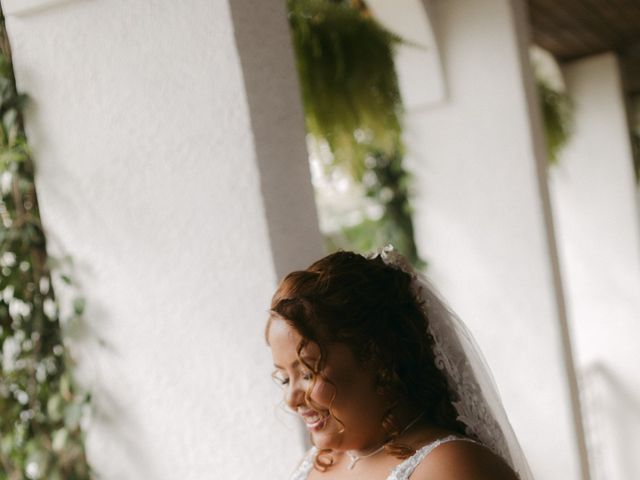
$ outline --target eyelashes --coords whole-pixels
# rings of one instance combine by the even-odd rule
[[[276,370],[272,374],[271,376],[273,380],[278,386],[283,387],[290,383],[290,379],[280,371]],[[306,381],[312,380],[314,376],[313,372],[306,370],[302,370],[300,373],[302,379]]]
[[[272,379],[276,385],[283,387],[289,383],[289,379],[288,378],[283,376],[280,372],[276,371],[271,374]]]

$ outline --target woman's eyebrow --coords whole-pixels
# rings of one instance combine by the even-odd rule
[[[300,362],[301,361],[297,360],[293,362],[290,367],[292,368],[296,368],[299,364]],[[274,367],[278,368],[276,369],[284,370],[285,368],[279,365],[274,363]]]

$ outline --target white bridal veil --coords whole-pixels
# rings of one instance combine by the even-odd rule
[[[449,386],[456,398],[454,406],[458,414],[458,419],[466,425],[466,432],[469,436],[478,440],[504,459],[518,474],[521,480],[534,480],[530,469],[506,414],[489,368],[471,334],[460,319],[449,309],[426,277],[417,271],[400,255],[394,251],[392,246],[387,246],[371,256],[381,256],[385,263],[412,275],[412,287],[417,298],[423,301],[423,308],[429,320],[429,332],[434,338],[434,351],[437,367],[443,371]]]

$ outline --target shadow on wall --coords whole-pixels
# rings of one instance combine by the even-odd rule
[[[583,398],[582,406],[584,411],[585,426],[587,439],[592,480],[626,479],[637,478],[637,472],[640,465],[637,461],[637,435],[640,424],[640,400],[629,387],[622,382],[610,368],[600,362],[595,362],[582,370],[580,388]],[[608,452],[616,452],[613,458]]]

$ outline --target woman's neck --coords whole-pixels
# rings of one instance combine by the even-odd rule
[[[401,404],[392,410],[393,419],[393,423],[397,432],[394,438],[389,438],[388,432],[382,431],[380,437],[362,449],[354,450],[350,450],[354,455],[362,457],[372,455],[372,452],[378,451],[391,440],[401,440],[416,430],[425,423],[425,412],[416,407],[411,406],[407,404]]]

